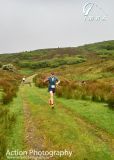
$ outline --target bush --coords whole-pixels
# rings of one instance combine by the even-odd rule
[[[71,98],[76,99],[91,100],[97,102],[105,102],[109,104],[109,106],[110,106],[114,107],[114,98],[113,94],[111,95],[110,94],[112,90],[111,86],[109,86],[109,85],[102,82],[102,83],[96,81],[95,83],[94,81],[88,82],[84,83],[86,84],[81,83],[81,84],[77,82],[71,81],[65,85],[64,86],[65,81],[61,83],[61,87],[57,90],[57,96],[59,97],[63,97],[68,99]],[[109,94],[110,96],[108,96]]]
[[[114,97],[112,91],[112,85],[111,87],[108,83],[97,81],[82,81],[82,82],[63,79],[58,87],[56,91],[56,95],[59,97],[63,97],[67,99],[78,99],[89,100],[97,102],[103,102],[108,103],[109,106],[114,107]],[[42,73],[34,78],[35,85],[38,87],[42,88],[47,87],[47,84],[44,83],[45,76]]]
[[[0,63],[0,68],[2,68],[2,66],[3,66],[1,62]]]
[[[33,63],[31,66],[32,69],[37,69],[49,67],[49,66],[48,62],[42,61],[43,62]]]
[[[65,65],[71,65],[81,63],[86,61],[87,60],[83,57],[78,55],[79,56],[74,56],[72,57],[67,55],[67,57],[64,56],[63,58],[51,58],[46,61],[41,59],[42,60],[34,61],[36,62],[23,61],[18,63],[19,66],[24,68],[28,68],[35,69],[45,68],[49,67],[50,68],[54,68]]]
[[[44,83],[45,76],[41,74],[40,74],[36,76],[35,76],[33,80],[35,84],[36,87],[43,88],[47,87],[47,83]]]
[[[6,64],[8,65],[3,65],[2,68],[4,70],[6,70],[14,72],[16,69],[12,64]]]
[[[108,97],[107,102],[109,107],[114,109],[114,94],[112,92]]]
[[[11,100],[12,102],[13,97],[15,97],[18,90],[18,87],[20,83],[21,77],[21,76],[14,73],[10,73],[9,75],[9,72],[1,71],[0,74],[2,78],[0,80],[0,88],[4,89],[3,90],[2,92],[3,92],[2,100],[3,104],[6,104],[10,102]]]
[[[11,113],[7,106],[3,105],[0,105],[0,160],[2,160],[6,159],[5,155],[6,153],[7,147],[8,149],[7,143],[8,135],[10,132],[12,128],[15,123],[16,119],[16,115],[13,113]],[[16,93],[18,89],[20,78],[21,80],[21,76],[16,74],[12,72],[9,73],[9,72],[1,70],[0,73],[1,78],[0,79],[0,88],[2,89],[1,91],[3,95],[2,98],[2,102],[5,104],[9,103],[13,98],[15,95],[16,97]]]

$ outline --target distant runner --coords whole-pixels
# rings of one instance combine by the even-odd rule
[[[29,79],[24,76],[22,79],[21,85],[22,83],[22,85],[29,84],[30,88],[32,85],[31,83],[33,83],[29,80],[27,80]]]
[[[51,73],[51,76],[49,77],[45,80],[43,81],[46,82],[48,81],[49,83],[48,90],[50,94],[49,104],[53,107],[51,108],[54,108],[54,94],[56,90],[56,86],[60,83],[60,79],[59,81],[57,77],[55,77],[54,73]]]
[[[22,79],[22,83],[24,86],[25,80],[26,82],[26,77],[24,76]]]

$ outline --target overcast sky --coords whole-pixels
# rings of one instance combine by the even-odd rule
[[[92,8],[88,16],[92,16],[94,17],[99,16],[102,18],[103,16],[107,17],[105,21],[99,20],[101,21],[89,21],[88,18],[85,22],[83,10],[86,1],[82,0],[24,0],[0,0],[0,53],[5,53],[18,52],[22,51],[39,49],[43,48],[64,47],[78,46],[84,44],[96,42],[101,41],[114,39],[114,0],[97,0],[95,1],[97,5]],[[84,9],[86,10],[89,5]]]

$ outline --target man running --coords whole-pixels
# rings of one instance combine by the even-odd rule
[[[22,79],[22,83],[24,86],[25,80],[26,82],[26,77],[24,76]]]
[[[45,82],[49,82],[48,90],[50,94],[49,104],[53,107],[51,108],[54,108],[54,95],[56,88],[56,86],[60,83],[60,79],[59,81],[57,77],[55,77],[54,73],[51,73],[51,76],[49,77],[45,80],[43,81]]]

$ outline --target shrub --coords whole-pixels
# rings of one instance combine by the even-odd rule
[[[4,70],[6,70],[14,72],[16,69],[12,64],[6,64],[8,65],[3,65],[2,68]]]
[[[33,80],[35,84],[35,86],[41,88],[45,88],[47,85],[47,83],[44,83],[45,76],[41,74],[40,74],[36,76],[35,76]]]
[[[49,67],[49,66],[48,62],[44,61],[40,62],[39,62],[31,64],[31,68],[33,69],[37,69]]]
[[[78,99],[89,100],[97,102],[103,102],[108,103],[109,106],[114,107],[114,97],[112,92],[112,88],[108,83],[102,82],[95,80],[97,81],[86,81],[82,82],[70,80],[62,79],[61,82],[56,91],[56,95],[59,97],[63,97],[69,99]],[[45,76],[42,74],[37,76],[36,76],[34,80],[36,86],[42,88],[47,87],[47,84],[44,83]]]
[[[10,102],[11,100],[12,102],[13,97],[17,96],[16,95],[17,90],[18,92],[18,87],[20,82],[21,76],[14,73],[12,73],[8,74],[10,73],[6,71],[5,73],[5,71],[1,71],[0,74],[2,78],[0,80],[0,86],[3,90],[3,94],[2,99],[3,104],[6,104]]]
[[[109,107],[114,109],[114,94],[112,92],[108,97],[107,102]]]
[[[86,82],[84,85],[83,83],[80,85],[81,84],[73,81],[69,81],[71,82],[67,83],[67,85],[64,85],[65,81],[61,83],[61,87],[57,90],[57,96],[67,98],[67,99],[72,98],[77,99],[90,100],[98,102],[105,102],[109,104],[109,106],[110,106],[114,107],[114,98],[113,94],[110,95],[112,89],[111,86],[102,82],[102,83],[95,81],[97,82],[92,81],[90,82]]]
[[[2,68],[2,63],[0,61],[0,68]]]

